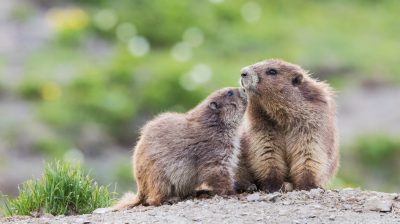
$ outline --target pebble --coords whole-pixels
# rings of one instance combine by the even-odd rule
[[[75,223],[86,224],[88,224],[92,222],[85,220],[87,219],[81,218],[77,218],[76,220],[75,218]]]
[[[319,204],[315,204],[310,206],[313,208],[316,209],[320,209],[323,207]]]
[[[288,211],[286,210],[280,210],[279,213],[280,216],[284,216],[288,214]]]
[[[99,208],[95,210],[94,209],[93,214],[103,214],[112,212],[112,208]]]
[[[349,210],[353,207],[349,204],[343,204],[343,208],[346,210]]]
[[[50,218],[54,218],[54,215],[53,215],[49,213],[45,213],[43,216],[43,217]]]
[[[323,192],[323,189],[317,188],[315,189],[311,189],[310,191],[310,195],[314,197],[320,196]]]
[[[335,220],[336,216],[332,215],[327,218],[332,221]]]
[[[268,195],[267,200],[272,202],[276,202],[278,198],[280,195],[279,193],[276,193]]]
[[[389,199],[381,198],[375,196],[368,199],[367,200],[364,205],[364,207],[366,210],[384,212],[391,212],[393,204],[393,201],[390,197]]]
[[[360,207],[359,207],[352,209],[356,212],[362,213],[361,212],[364,210]]]
[[[288,182],[284,182],[284,191],[286,192],[290,192],[294,190],[294,187],[292,183]]]
[[[286,205],[290,205],[292,203],[289,201],[285,201],[281,204]]]
[[[247,200],[251,202],[260,201],[260,193],[254,193],[252,194],[251,194],[247,196]]]

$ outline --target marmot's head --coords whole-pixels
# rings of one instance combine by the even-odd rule
[[[299,66],[294,64],[289,63],[282,60],[272,59],[259,62],[241,69],[241,78],[240,82],[242,86],[246,91],[251,103],[256,103],[276,119],[279,117],[283,119],[294,119],[298,116],[303,116],[304,113],[311,110],[321,104],[326,104],[328,100],[329,88],[325,83],[318,82],[310,77],[308,73]]]
[[[211,125],[225,125],[233,127],[237,127],[241,123],[244,113],[246,109],[247,99],[245,92],[242,88],[225,88],[216,91],[209,95],[199,106],[195,108],[192,112],[198,116],[195,117],[202,117],[202,120],[206,122]]]

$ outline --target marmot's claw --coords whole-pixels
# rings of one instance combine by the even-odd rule
[[[251,184],[251,185],[247,187],[246,191],[249,193],[253,193],[253,192],[257,191],[257,186],[255,184]]]
[[[257,186],[248,182],[245,183],[241,182],[234,182],[234,190],[238,193],[242,193],[246,192],[247,193],[252,193],[258,190]]]

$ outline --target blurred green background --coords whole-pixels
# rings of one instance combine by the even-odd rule
[[[187,111],[212,91],[225,86],[237,86],[240,68],[267,58],[281,58],[301,65],[322,80],[326,80],[338,90],[338,111],[341,142],[341,167],[337,178],[331,183],[331,187],[356,187],[384,191],[400,191],[400,85],[400,22],[399,18],[400,6],[397,0],[373,1],[368,0],[286,1],[211,0],[205,1],[187,0],[150,1],[146,0],[116,1],[94,0],[76,1],[48,0],[15,0],[2,2],[0,10],[0,192],[15,196],[18,183],[33,176],[39,176],[43,169],[43,162],[55,159],[79,160],[101,184],[116,183],[118,192],[135,189],[131,173],[130,158],[141,126],[155,114],[166,111]]]

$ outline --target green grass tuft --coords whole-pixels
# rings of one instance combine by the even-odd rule
[[[100,186],[88,175],[84,173],[79,165],[74,165],[63,162],[55,162],[47,165],[45,169],[44,174],[41,179],[35,180],[29,180],[23,183],[19,190],[19,196],[13,199],[3,196],[4,204],[0,209],[4,216],[25,215],[37,216],[45,213],[49,213],[53,215],[66,215],[85,214],[90,213],[97,208],[106,207],[110,206],[116,196],[114,192],[109,192],[108,187],[104,186]]]

